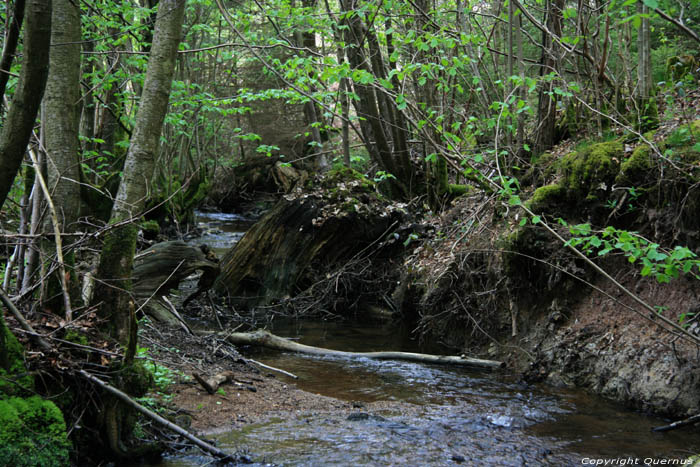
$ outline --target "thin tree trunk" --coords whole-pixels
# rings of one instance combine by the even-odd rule
[[[110,223],[120,225],[110,230],[105,238],[98,269],[99,284],[94,296],[102,302],[99,313],[102,317],[108,320],[110,333],[123,344],[129,343],[133,305],[129,307],[131,280],[131,272],[135,250],[137,227],[134,221],[138,219],[144,208],[151,189],[151,185],[163,122],[166,114],[178,48],[180,41],[185,5],[185,0],[160,0],[153,39],[143,91],[130,146],[126,157],[122,181],[112,211]]]
[[[536,135],[535,153],[540,153],[552,147],[556,142],[556,122],[557,100],[554,94],[555,82],[559,72],[559,52],[560,48],[548,32],[543,31],[542,47],[543,47],[540,76],[545,77],[551,73],[555,73],[555,78],[543,81],[540,86],[538,105],[538,124]],[[562,15],[564,0],[549,0],[546,12],[547,17],[545,23],[552,34],[561,37]]]
[[[10,76],[10,70],[13,62],[24,17],[25,4],[25,0],[16,0],[12,17],[9,21],[9,27],[6,34],[5,41],[0,62],[0,115],[2,115],[2,104],[6,86]]]
[[[42,211],[43,192],[38,178],[35,174],[31,198],[31,211],[29,232],[31,236],[27,241],[26,265],[21,287],[21,294],[24,295],[30,288],[37,272],[39,261],[39,242],[37,237],[43,224],[42,219],[43,218]],[[36,157],[40,167],[43,167],[45,159],[43,151],[37,151]]]
[[[18,85],[0,135],[0,209],[2,208],[19,169],[29,141],[46,83],[48,70],[51,24],[51,0],[28,0],[25,9],[25,32],[23,44],[23,65]]]

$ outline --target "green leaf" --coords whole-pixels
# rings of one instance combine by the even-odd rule
[[[596,236],[594,236],[590,238],[589,243],[592,246],[597,248],[601,246],[602,242],[602,240]]]
[[[658,8],[659,5],[657,0],[643,0],[643,3],[649,8],[653,10],[657,8]]]
[[[533,224],[537,224],[542,222],[541,219],[541,217],[537,215],[535,215],[534,217],[533,215],[532,222]]]

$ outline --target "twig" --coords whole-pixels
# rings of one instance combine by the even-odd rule
[[[250,358],[246,358],[246,360],[250,362],[263,368],[281,373],[290,377],[294,379],[298,379],[298,376],[284,370],[267,365]]]
[[[170,312],[175,316],[180,323],[184,330],[190,335],[194,335],[191,329],[180,315],[175,307],[165,295],[162,295],[161,298],[165,303],[168,307]]]
[[[5,290],[0,287],[0,299],[3,303],[10,311],[20,324],[22,328],[36,338],[37,342],[42,349],[42,350],[47,351],[51,350],[51,345],[39,334],[38,334],[26,320],[19,310],[15,307],[14,303],[10,300],[5,291]]]
[[[198,438],[193,435],[179,426],[167,420],[136,402],[128,395],[116,388],[83,370],[79,370],[78,373],[89,381],[99,386],[142,414],[170,430],[184,437],[193,443],[202,450],[210,454],[223,461],[236,461],[233,456]]]
[[[55,234],[55,243],[58,263],[59,267],[60,281],[62,291],[65,310],[65,316],[68,321],[72,321],[72,310],[67,282],[65,265],[63,255],[62,248],[61,231],[55,207],[49,190],[43,177],[39,163],[33,151],[28,151],[34,168],[35,173],[46,198],[49,208],[53,227]]]

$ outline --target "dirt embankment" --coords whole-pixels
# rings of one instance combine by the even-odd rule
[[[493,197],[480,194],[457,199],[446,213],[429,221],[435,234],[425,238],[406,260],[401,281],[393,296],[406,318],[416,320],[426,339],[443,342],[471,353],[505,360],[528,380],[544,380],[553,384],[586,388],[631,407],[677,418],[700,411],[700,351],[696,345],[661,330],[650,314],[560,243],[538,223],[524,218],[525,212]],[[648,134],[662,150],[673,149],[674,165],[654,156],[647,146],[620,139],[543,156],[523,179],[525,204],[566,237],[595,235],[602,239],[604,226],[638,233],[634,235],[659,245],[657,250],[669,255],[678,244],[699,252],[697,207],[700,203],[698,153],[682,136],[686,133],[680,128],[661,131],[657,137]],[[690,332],[700,336],[698,282],[691,274],[675,278],[642,276],[643,261],[613,240],[613,248],[598,256],[599,249],[588,244],[589,256],[622,284],[671,320],[682,323]],[[559,218],[571,225],[585,223],[592,229],[588,234],[572,234],[567,227],[557,224]]]

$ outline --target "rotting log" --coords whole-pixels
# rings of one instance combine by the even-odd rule
[[[290,296],[310,286],[315,280],[310,272],[321,271],[329,265],[340,264],[380,238],[400,217],[401,213],[387,209],[381,203],[374,206],[363,202],[363,198],[369,199],[371,195],[353,193],[340,200],[330,200],[314,196],[281,200],[253,226],[235,246],[225,254],[221,262],[221,273],[214,287],[219,291],[228,293],[239,306],[252,306],[268,304],[275,300]]]
[[[447,356],[393,351],[371,352],[351,352],[328,349],[305,345],[274,335],[265,330],[257,330],[253,332],[241,333],[233,333],[226,336],[227,340],[234,345],[257,345],[277,350],[290,351],[320,356],[333,356],[343,358],[364,358],[382,360],[404,360],[424,363],[457,365],[485,369],[497,369],[506,366],[503,362],[473,358],[464,356]]]
[[[140,307],[145,305],[146,313],[161,321],[180,322],[170,311],[166,304],[159,303],[160,297],[168,295],[170,290],[177,289],[180,282],[198,270],[202,271],[196,294],[202,293],[212,285],[219,272],[219,265],[216,257],[206,245],[198,247],[186,243],[182,241],[171,241],[156,244],[140,253],[135,257],[133,275],[133,293]]]

